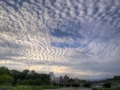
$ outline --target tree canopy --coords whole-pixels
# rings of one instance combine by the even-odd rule
[[[9,70],[8,68],[3,66],[4,67],[0,67],[0,83],[5,83],[9,82],[8,83],[17,84],[21,84],[25,85],[23,84],[32,85],[39,85],[46,84],[50,84],[50,76],[47,74],[40,73],[42,74],[35,72],[37,71],[31,70],[31,71],[27,69],[26,69],[21,72],[20,71],[13,69],[15,70]]]
[[[15,79],[11,76],[7,75],[0,75],[0,84],[8,83],[12,83],[14,80]]]

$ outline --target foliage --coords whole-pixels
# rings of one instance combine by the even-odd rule
[[[116,80],[120,80],[120,76],[114,76],[114,78],[112,79]]]
[[[7,75],[0,75],[0,82],[1,84],[6,83],[12,83],[14,80],[15,79],[11,76]]]
[[[62,88],[59,86],[50,86],[46,85],[48,86],[44,85],[46,86],[42,86],[42,89],[53,89]]]
[[[18,85],[42,85],[44,83],[39,79],[34,79],[36,80],[29,79],[31,80],[26,80],[18,81]]]
[[[5,72],[5,71],[0,68],[0,75],[8,74]]]
[[[17,83],[17,79],[21,78],[20,74],[21,76],[21,72],[20,72],[16,70],[10,70],[10,75],[14,77],[14,82],[11,84],[15,85]]]
[[[1,71],[4,72],[2,75],[4,74],[8,74],[9,76],[10,72],[9,69],[6,67],[2,66],[1,68],[0,66],[0,74],[1,76]]]
[[[71,78],[71,79],[68,80],[68,82],[75,82],[75,80]]]
[[[0,85],[0,90],[38,90],[51,89],[56,89],[61,87],[55,86],[50,86],[46,85],[48,86],[24,86],[10,87],[3,86],[1,87]]]
[[[98,90],[98,88],[92,88],[92,90]]]
[[[55,81],[51,81],[51,85],[56,86],[57,86],[57,83]]]
[[[86,82],[86,80],[81,80],[81,82]]]
[[[12,85],[20,84],[23,85],[46,85],[50,84],[50,76],[46,74],[40,74],[33,70],[30,71],[26,69],[21,72],[14,69],[15,70],[10,70],[7,68],[3,66],[4,67],[0,67],[0,76],[3,75],[2,77],[6,78],[5,77],[8,79],[9,82],[9,77],[12,78],[10,82],[12,82]],[[4,82],[5,82],[5,81],[1,79],[1,83]],[[12,81],[13,80],[15,81]]]
[[[120,88],[92,88],[92,90],[120,90]]]

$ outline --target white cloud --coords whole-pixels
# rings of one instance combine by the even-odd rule
[[[9,67],[14,64],[14,68],[19,67],[26,68],[33,69],[37,70],[37,68],[49,71],[53,71],[57,73],[61,73],[65,74],[66,71],[69,71],[69,74],[73,75],[72,70],[74,70],[79,73],[75,73],[76,76],[89,74],[92,76],[95,72],[99,76],[105,75],[107,73],[112,74],[110,70],[114,70],[119,67],[117,63],[119,62],[120,56],[119,57],[120,51],[120,43],[119,41],[120,35],[119,31],[120,27],[120,16],[119,18],[120,10],[120,4],[119,0],[105,0],[107,1],[99,0],[101,1],[94,0],[86,1],[82,0],[73,2],[69,0],[58,0],[55,2],[46,1],[42,2],[42,0],[37,0],[37,2],[32,0],[29,2],[20,0],[15,2],[14,0],[10,1],[2,0],[0,3],[0,10],[1,8],[0,18],[0,65],[5,65]],[[111,66],[111,62],[115,62],[113,66]],[[54,67],[60,66],[59,70]],[[43,69],[45,65],[47,69]],[[54,69],[48,69],[52,67]],[[103,70],[105,66],[106,70]],[[117,71],[114,73],[118,74]],[[31,67],[29,68],[29,64]],[[115,66],[115,68],[112,67]]]

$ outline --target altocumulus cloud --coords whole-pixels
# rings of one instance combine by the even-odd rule
[[[0,66],[7,66],[12,69],[15,68],[21,70],[26,68],[33,69],[37,71],[46,72],[53,71],[57,74],[68,74],[72,76],[77,76],[81,78],[87,76],[91,76],[91,77],[95,75],[101,77],[107,75],[119,75],[120,69],[119,71],[120,65],[119,67],[120,59],[120,0],[61,0],[0,0]]]

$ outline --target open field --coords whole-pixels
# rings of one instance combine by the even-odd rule
[[[39,90],[52,89],[60,88],[61,87],[53,86],[18,86],[14,87],[10,86],[0,86],[0,90]]]
[[[120,90],[120,88],[94,88],[91,90]]]

